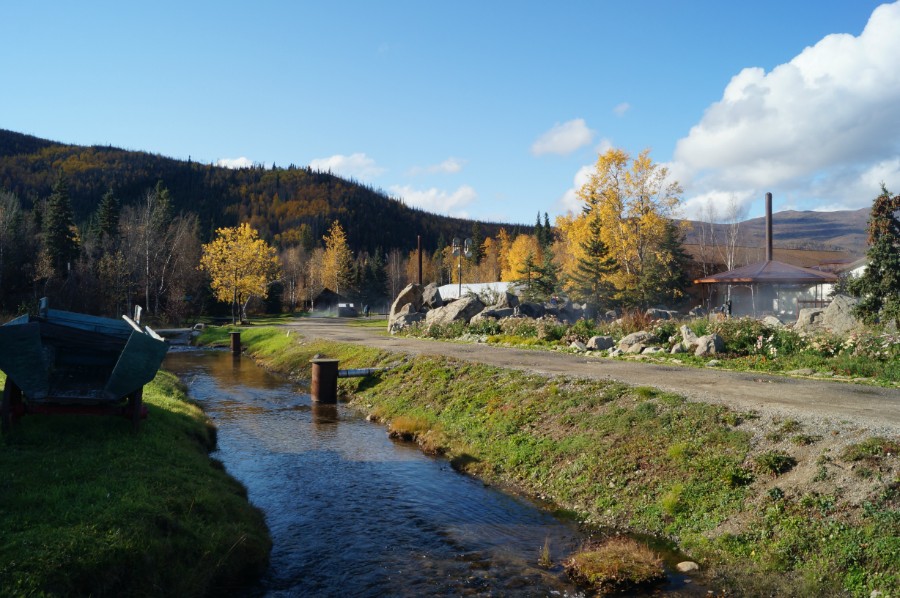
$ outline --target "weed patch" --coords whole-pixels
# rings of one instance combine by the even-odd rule
[[[590,547],[575,554],[566,564],[566,569],[570,576],[578,582],[586,585],[603,594],[615,592],[646,585],[663,579],[664,573],[660,557],[645,545],[628,538],[613,538],[597,546]]]

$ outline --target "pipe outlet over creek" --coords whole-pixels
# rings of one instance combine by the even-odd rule
[[[589,539],[574,523],[557,517],[529,501],[485,485],[479,480],[454,472],[446,460],[425,455],[414,445],[389,440],[383,425],[367,422],[362,414],[345,405],[319,405],[312,401],[307,388],[271,375],[250,360],[224,351],[172,350],[163,365],[179,377],[218,428],[218,448],[213,456],[221,461],[229,473],[247,487],[249,500],[263,511],[274,542],[269,570],[248,596],[580,596],[584,593],[568,580],[559,562]],[[651,595],[705,596],[705,590],[670,572],[668,585],[656,588]],[[543,545],[548,544],[553,565],[547,569],[538,564]]]

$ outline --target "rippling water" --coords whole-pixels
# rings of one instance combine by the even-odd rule
[[[222,351],[171,351],[164,366],[187,382],[191,394],[218,426],[218,450],[214,454],[247,489],[251,502],[263,510],[274,541],[270,570],[250,595],[289,596],[581,596],[557,564],[548,570],[537,565],[544,542],[548,540],[553,561],[562,560],[587,539],[573,524],[558,519],[524,499],[506,494],[453,471],[445,460],[425,456],[414,446],[388,440],[384,426],[368,422],[359,414],[343,405],[326,406],[313,403],[306,389],[271,375],[249,361]],[[670,571],[668,584],[653,590],[651,595],[703,596],[706,590]],[[667,555],[672,566],[678,555]]]
[[[484,486],[481,482],[454,472],[444,460],[427,457],[415,447],[389,441],[383,426],[370,423],[348,407],[314,405],[305,389],[267,374],[250,361],[222,352],[190,351],[169,354],[165,366],[187,382],[191,393],[219,427],[217,458],[223,461],[229,473],[247,485],[250,501],[264,511],[274,542],[270,569],[256,593],[277,596],[463,596],[467,595],[520,596],[578,595],[558,566],[548,571],[536,565],[541,548],[548,537],[553,558],[567,554],[584,540],[574,525],[558,520],[524,500]]]

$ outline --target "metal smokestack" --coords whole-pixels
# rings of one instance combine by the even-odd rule
[[[772,193],[767,192],[765,198],[766,202],[765,206],[766,212],[766,261],[773,261],[773,246],[772,223]]]

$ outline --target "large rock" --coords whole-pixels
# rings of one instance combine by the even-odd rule
[[[419,284],[411,283],[400,292],[392,304],[389,316],[389,320],[393,320],[394,316],[407,304],[412,304],[413,311],[417,312],[421,311],[423,304],[423,289]]]
[[[497,320],[513,316],[514,312],[514,308],[497,308],[496,305],[485,309],[471,318],[470,322],[473,323],[486,319],[493,319]]]
[[[654,308],[646,309],[645,315],[651,319],[660,320],[668,320],[675,319],[678,313],[665,309]]]
[[[426,324],[430,326],[435,324],[440,325],[448,324],[455,321],[463,321],[467,323],[476,315],[484,310],[485,306],[477,296],[473,295],[469,295],[456,300],[442,307],[428,311],[426,315]]]
[[[838,335],[842,335],[856,329],[860,326],[860,321],[853,315],[853,310],[858,303],[858,299],[844,295],[836,295],[823,313],[822,322],[825,328]]]
[[[724,340],[717,334],[713,333],[713,334],[703,336],[698,339],[697,347],[694,353],[697,356],[703,356],[720,353],[724,352],[725,348]]]
[[[680,328],[680,332],[682,336],[682,344],[686,350],[691,351],[695,349],[699,343],[699,339],[693,331],[686,325],[682,325]]]
[[[773,315],[766,315],[761,321],[764,325],[770,328],[783,328],[784,326],[780,319]]]
[[[389,319],[388,331],[393,334],[415,323],[420,322],[425,319],[426,315],[425,313],[415,311],[411,303],[408,303]]]
[[[571,302],[568,302],[559,308],[557,316],[559,320],[570,325],[575,323],[580,319],[584,318],[585,314],[584,309],[581,305],[572,304]]]
[[[626,336],[619,341],[618,347],[623,351],[627,352],[630,347],[639,344],[647,345],[655,339],[654,335],[652,333],[645,331],[639,331]]]
[[[392,335],[397,332],[424,320],[426,316],[426,314],[422,312],[416,312],[405,315],[399,316],[392,321],[389,331]]]
[[[794,325],[794,329],[802,334],[805,333],[813,333],[819,331],[823,328],[824,310],[819,308],[804,308],[799,311],[797,322]]]
[[[707,314],[705,308],[698,306],[691,309],[688,313],[689,317],[696,318],[706,317]]]
[[[491,307],[499,309],[506,308],[513,308],[518,307],[520,303],[519,298],[515,295],[511,293],[507,292],[503,292],[500,296],[496,304]]]
[[[592,336],[587,343],[587,349],[592,350],[607,350],[615,347],[615,342],[611,336]]]
[[[543,305],[537,303],[523,302],[518,305],[516,314],[522,317],[537,318],[543,317],[545,315],[546,311]]]
[[[434,283],[429,283],[424,289],[422,293],[422,304],[430,309],[441,308],[444,304],[437,285]]]

